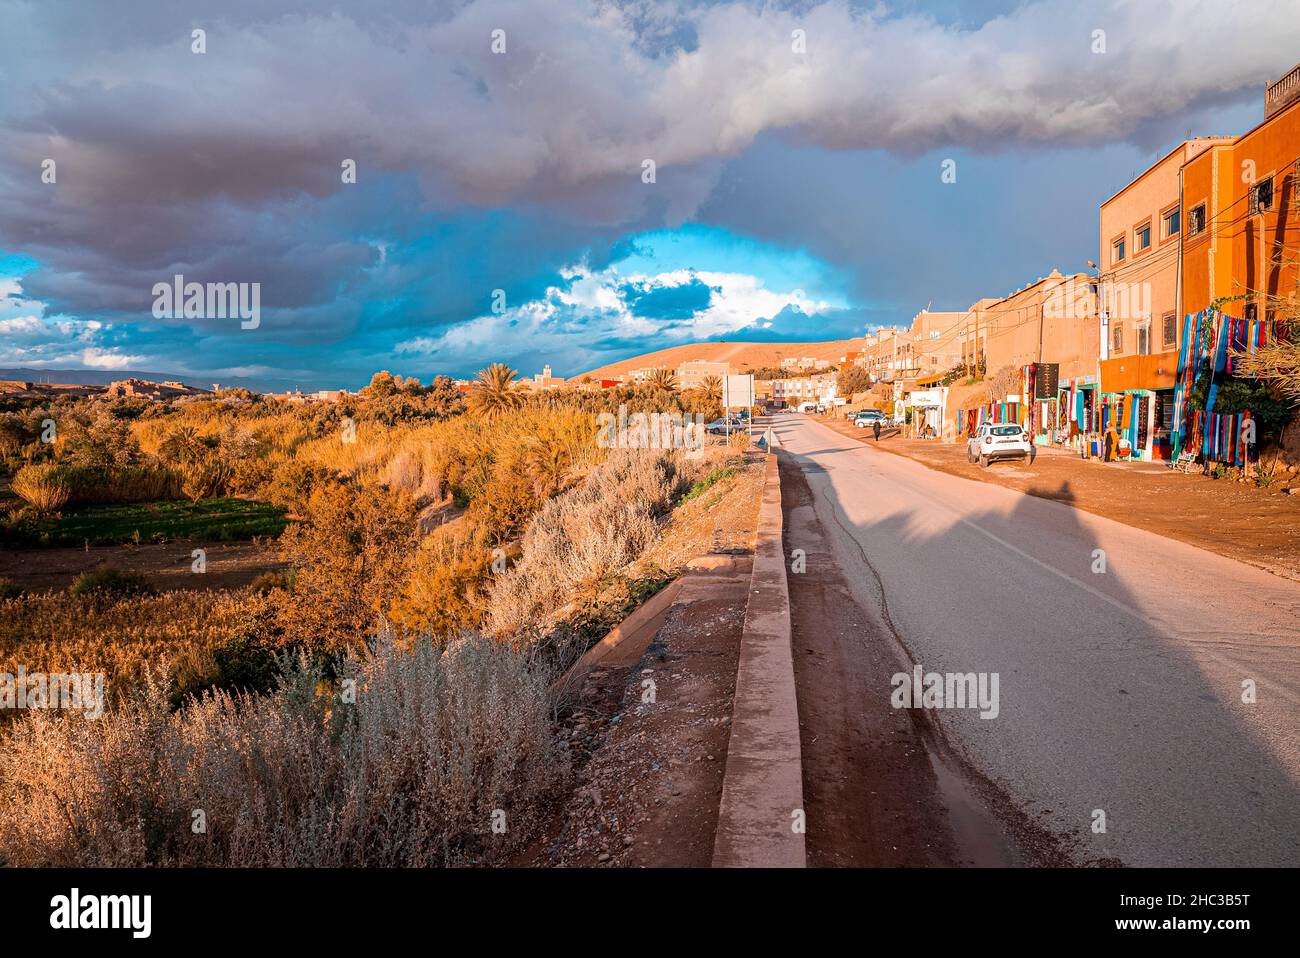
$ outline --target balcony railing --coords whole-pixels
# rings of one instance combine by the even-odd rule
[[[1300,96],[1300,64],[1296,65],[1291,71],[1273,83],[1268,85],[1266,91],[1266,118],[1270,117]]]

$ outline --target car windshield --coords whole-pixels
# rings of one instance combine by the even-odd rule
[[[1020,426],[1008,425],[1010,426],[1000,426],[994,427],[990,430],[992,435],[997,436],[1013,436],[1021,434],[1022,430]]]

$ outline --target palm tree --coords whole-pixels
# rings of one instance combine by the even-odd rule
[[[661,367],[652,370],[646,378],[647,384],[658,390],[672,391],[677,388],[677,378],[674,372],[669,368]]]
[[[534,493],[538,496],[544,498],[552,496],[563,489],[568,479],[571,462],[569,455],[558,441],[538,441],[533,443],[527,452],[526,463],[529,475],[533,482]]]
[[[700,388],[702,396],[712,405],[720,403],[722,399],[722,381],[720,376],[714,375],[708,375],[701,381]]]
[[[478,373],[479,380],[470,391],[468,395],[468,405],[471,412],[486,420],[490,421],[507,412],[519,407],[522,401],[522,397],[514,380],[517,372],[504,363],[495,363]]]
[[[199,458],[204,449],[204,443],[195,429],[189,426],[181,426],[169,433],[159,446],[159,455],[163,460],[173,463],[187,463]]]

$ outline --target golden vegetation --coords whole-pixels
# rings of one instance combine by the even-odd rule
[[[597,442],[597,414],[624,402],[634,411],[713,411],[721,384],[708,381],[688,394],[667,391],[670,379],[610,392],[523,393],[508,366],[485,369],[465,404],[448,382],[429,387],[380,372],[362,395],[337,403],[292,405],[239,393],[164,405],[88,403],[0,418],[1,453],[23,510],[53,513],[85,503],[237,495],[281,505],[293,520],[277,545],[288,570],[252,587],[225,593],[186,591],[155,595],[55,592],[0,599],[0,671],[105,672],[112,707],[100,720],[35,710],[7,723],[0,746],[0,862],[18,864],[427,865],[482,859],[510,846],[490,834],[493,810],[508,809],[514,831],[565,773],[550,736],[547,690],[555,671],[584,650],[585,628],[657,587],[622,573],[655,543],[665,518],[689,488],[736,451],[720,447],[707,455],[606,449]],[[52,416],[59,425],[58,442],[39,445],[33,423]],[[194,842],[190,814],[199,805],[212,823],[206,838]],[[623,595],[593,619],[598,596]],[[353,702],[339,697],[351,677],[361,689]]]

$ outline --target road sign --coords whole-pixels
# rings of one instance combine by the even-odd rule
[[[725,409],[742,408],[748,409],[754,405],[754,374],[730,374],[723,378],[723,404]]]

